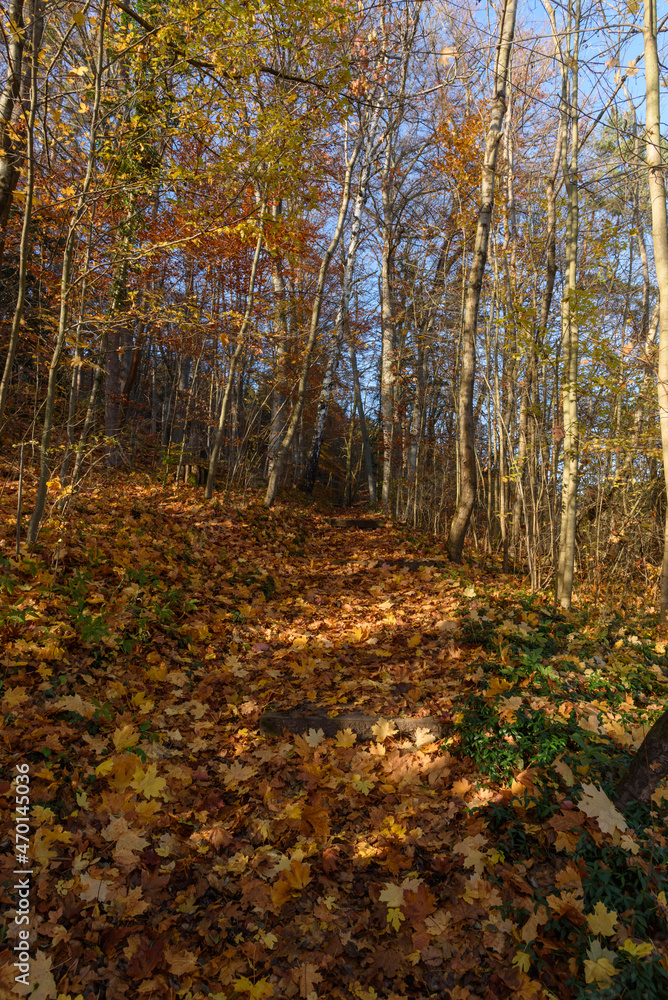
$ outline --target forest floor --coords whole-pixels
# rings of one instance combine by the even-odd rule
[[[9,917],[0,973],[0,995],[13,995],[18,870],[30,863],[30,995],[37,1000],[146,997],[229,1000],[284,997],[382,1000],[621,997],[642,1000],[668,997],[668,834],[659,791],[651,808],[634,805],[623,818],[610,801],[616,780],[665,699],[667,659],[652,616],[609,607],[554,614],[550,597],[532,597],[521,577],[445,560],[442,543],[386,521],[374,532],[328,525],[323,508],[288,501],[268,512],[257,497],[207,504],[190,488],[177,495],[137,475],[101,483],[78,501],[66,524],[46,522],[35,550],[14,558],[15,491],[1,500],[2,716],[3,911]],[[309,702],[333,716],[351,706],[378,720],[373,741],[357,742],[352,733],[263,736],[258,727],[262,711],[304,707]],[[15,774],[30,769],[30,862],[15,841]],[[434,743],[426,726],[411,740],[393,733],[393,717],[437,716],[447,734]]]

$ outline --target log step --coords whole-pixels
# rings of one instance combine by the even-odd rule
[[[307,735],[310,730],[322,730],[326,738],[334,737],[339,731],[349,729],[357,735],[358,741],[374,741],[373,728],[384,716],[367,716],[357,712],[348,712],[332,717],[323,712],[308,714],[297,711],[267,713],[260,717],[259,725],[262,733],[269,736],[281,736],[284,731],[300,735]],[[446,726],[432,717],[415,718],[411,717],[393,717],[384,720],[394,724],[400,734],[413,735],[419,729],[428,729],[436,741],[446,736]]]

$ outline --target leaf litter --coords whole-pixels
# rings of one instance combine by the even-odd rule
[[[130,476],[122,495],[97,492],[83,500],[67,526],[48,523],[35,550],[13,558],[9,539],[0,551],[3,592],[3,741],[6,766],[0,801],[11,831],[14,765],[27,761],[31,767],[33,997],[145,996],[239,998],[506,998],[668,995],[666,841],[661,789],[650,806],[619,812],[612,802],[615,780],[663,703],[666,649],[653,641],[650,620],[607,609],[559,614],[494,568],[447,564],[436,542],[387,521],[373,533],[336,528],[319,511],[288,504],[269,512],[257,501],[204,505],[188,492],[182,500]],[[351,709],[376,718],[371,741],[363,744],[349,728],[265,737],[258,728],[263,711],[301,711],[311,704],[330,719]],[[407,739],[392,721],[401,716],[437,718],[449,734],[436,740],[426,726]],[[13,840],[10,832],[3,853],[3,908],[12,917]],[[12,924],[4,944],[2,990],[12,990]]]

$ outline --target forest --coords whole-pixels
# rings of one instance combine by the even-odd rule
[[[582,6],[581,0],[455,4],[454,0],[189,0],[1,0],[0,14],[0,700],[2,760],[0,995],[66,1000],[99,998],[445,1000],[664,1000],[668,995],[668,223],[666,207],[667,17],[652,0]]]

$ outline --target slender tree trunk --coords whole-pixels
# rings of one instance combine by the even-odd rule
[[[25,31],[23,17],[23,0],[10,0],[7,17],[8,36],[5,41],[7,54],[5,83],[0,100],[0,268],[2,265],[6,228],[15,188],[20,175],[21,152],[16,143],[16,133],[12,126],[16,122],[20,95],[25,38]]]
[[[284,278],[281,258],[278,254],[272,260],[272,281],[274,293],[274,303],[275,320],[274,325],[276,340],[276,380],[271,396],[271,417],[267,458],[268,462],[267,471],[270,476],[283,435],[286,424],[288,347],[289,330],[288,325],[288,311],[286,297],[286,286]],[[282,206],[280,200],[272,211],[273,221],[277,222],[281,214]]]
[[[454,561],[461,561],[465,537],[475,502],[477,481],[475,451],[474,390],[476,359],[476,343],[479,305],[486,262],[494,199],[494,188],[498,150],[506,105],[506,91],[511,52],[514,36],[517,0],[506,0],[502,17],[495,69],[495,80],[490,122],[487,131],[481,183],[481,196],[472,266],[468,281],[462,331],[461,372],[458,405],[459,427],[459,464],[461,484],[458,504],[451,524],[447,546],[450,558]]]
[[[212,499],[215,485],[215,479],[218,467],[231,394],[235,379],[236,368],[244,348],[246,334],[251,321],[259,259],[264,240],[264,218],[266,206],[266,201],[262,200],[260,207],[260,230],[257,241],[249,279],[246,308],[239,332],[237,336],[237,344],[230,360],[230,366],[219,414],[219,418],[210,458],[205,491],[205,499]]]
[[[50,451],[56,391],[58,366],[68,326],[68,300],[70,288],[70,273],[73,260],[76,231],[83,215],[87,196],[95,168],[97,135],[104,63],[104,38],[108,0],[102,0],[100,15],[96,72],[87,167],[75,210],[69,225],[65,241],[60,290],[60,310],[56,342],[50,364],[40,449],[40,473],[35,503],[28,530],[28,542],[32,545],[36,540],[46,501],[47,485],[50,469]]]
[[[655,266],[660,302],[658,373],[658,401],[664,474],[664,480],[668,494],[668,223],[666,209],[666,195],[661,148],[660,99],[660,79],[657,42],[656,0],[644,0],[644,38],[646,97],[646,150],[651,208]],[[664,551],[661,571],[660,620],[664,623],[668,609],[668,508],[667,504],[664,534]]]
[[[26,149],[27,157],[27,176],[22,230],[21,237],[17,296],[2,380],[0,384],[0,427],[2,423],[8,397],[14,361],[19,341],[26,297],[27,277],[27,265],[31,247],[30,235],[34,186],[34,135],[37,104],[37,80],[39,45],[37,40],[42,34],[33,26],[32,36],[30,74],[30,109],[27,124]],[[3,229],[2,244],[4,248],[4,228],[18,175],[11,163],[11,156],[6,150],[8,140],[5,135],[6,127],[0,127],[0,144],[5,155],[0,155],[0,218]],[[15,49],[19,42],[15,41],[10,48],[10,56],[6,89],[13,94],[16,66],[12,64],[12,59],[20,64],[20,59]],[[4,94],[0,106],[0,123],[10,100]],[[5,212],[2,207],[3,199],[7,199]],[[2,265],[2,253],[0,249],[0,269]]]
[[[362,439],[365,466],[369,495],[369,499],[372,504],[376,504],[376,486],[371,445],[363,405],[355,348],[349,332],[349,353],[351,364],[355,399],[360,425],[360,431]]]
[[[81,347],[81,332],[85,313],[87,294],[87,274],[89,265],[93,231],[93,222],[92,217],[89,225],[84,266],[84,276],[81,284],[79,310],[79,317],[76,326],[76,338],[71,380],[67,424],[67,446],[60,473],[61,487],[65,488],[70,465],[75,446],[75,421],[83,358]]]
[[[104,367],[104,360],[106,356],[108,335],[109,330],[105,329],[102,336],[98,361],[95,371],[84,422],[77,447],[75,461],[72,474],[72,493],[76,491],[81,478],[81,473],[84,457],[84,450],[95,416],[97,402],[105,372]]]
[[[361,136],[354,149],[346,169],[339,213],[334,233],[320,267],[311,316],[309,335],[305,348],[295,404],[286,427],[286,431],[275,459],[274,465],[271,471],[265,496],[265,506],[271,507],[275,501],[282,469],[300,423],[306,395],[311,358],[316,344],[325,283],[331,259],[340,241],[349,204],[352,175],[362,144]]]
[[[381,497],[383,509],[387,512],[389,508],[394,440],[394,386],[396,375],[396,334],[393,297],[391,233],[386,220],[386,228],[383,245],[381,272],[382,293],[381,310],[382,344],[381,375],[381,407],[383,442],[383,471]],[[386,183],[383,187],[384,204],[389,201]],[[389,208],[385,211],[386,219],[392,218]]]
[[[344,331],[347,325],[353,278],[361,236],[362,216],[367,199],[376,132],[381,106],[377,105],[372,116],[365,139],[365,154],[353,210],[350,237],[344,267],[341,291],[330,350],[317,406],[315,424],[312,441],[301,486],[308,494],[312,493],[315,484],[328,411],[344,338]]]
[[[565,137],[569,118],[571,127],[571,149],[570,162],[567,158],[567,141],[563,146],[563,171],[567,194],[566,257],[565,277],[562,304],[562,402],[564,430],[561,519],[559,554],[556,587],[558,601],[565,610],[571,606],[574,573],[579,453],[578,406],[577,386],[579,341],[578,315],[577,260],[579,228],[578,173],[578,72],[580,25],[580,0],[576,0],[573,24],[569,23],[566,53],[562,54],[559,47],[563,78],[562,102]]]
[[[191,408],[200,363],[204,347],[204,340],[202,340],[201,348],[194,367],[193,376],[187,391],[186,404],[183,422],[183,430],[177,468],[175,478],[175,484],[178,488],[182,468],[184,463],[184,459]],[[199,456],[191,456],[190,457],[196,460]],[[187,462],[186,464],[192,464]]]

